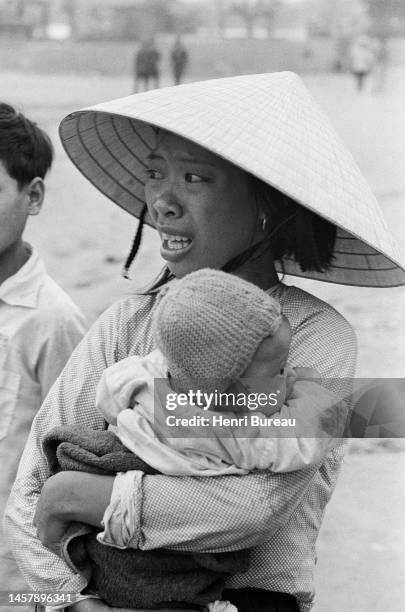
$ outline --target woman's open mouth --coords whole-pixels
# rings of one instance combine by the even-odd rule
[[[172,260],[173,258],[177,258],[188,252],[192,244],[192,239],[184,236],[169,234],[162,232],[161,234],[162,244],[161,249],[161,253],[164,259]]]

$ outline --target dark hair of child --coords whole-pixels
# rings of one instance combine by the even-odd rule
[[[54,152],[52,143],[47,134],[32,121],[6,103],[0,103],[0,159],[10,176],[17,182],[20,189],[37,177],[44,178],[52,164]]]

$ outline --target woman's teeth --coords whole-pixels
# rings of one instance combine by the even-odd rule
[[[173,235],[162,233],[161,238],[162,236],[163,244],[164,248],[170,250],[180,250],[186,248],[191,243],[191,239],[181,236]]]

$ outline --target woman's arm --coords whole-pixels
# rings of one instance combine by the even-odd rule
[[[131,547],[145,550],[163,547],[181,551],[206,552],[217,552],[244,549],[258,544],[273,533],[286,522],[303,495],[317,470],[316,467],[288,474],[272,474],[268,472],[257,472],[242,476],[224,476],[208,478],[199,477],[145,476],[137,471],[119,474],[115,479],[111,502],[104,515],[105,529],[101,537],[104,543],[126,548]]]
[[[297,504],[317,469],[317,467],[300,472],[300,478],[295,474],[274,475],[268,472],[259,472],[245,476],[193,477],[155,476],[151,479],[140,472],[129,472],[118,474],[115,478],[74,472],[64,472],[56,475],[47,481],[40,499],[36,522],[43,545],[59,554],[59,537],[64,530],[63,525],[75,520],[100,527],[103,517],[109,528],[101,537],[103,542],[121,548],[129,547],[146,549],[169,547],[173,549],[206,552],[225,550],[236,550],[256,545],[264,535],[269,536],[284,523]],[[147,505],[154,502],[156,489],[160,491],[157,501],[162,510],[159,520],[153,507]],[[148,528],[148,515],[153,515],[150,528]],[[142,526],[140,521],[141,517],[146,517]],[[145,531],[152,540],[145,539]]]

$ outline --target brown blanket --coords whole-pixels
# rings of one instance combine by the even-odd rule
[[[247,551],[241,551],[213,554],[191,553],[180,553],[163,549],[148,551],[133,549],[122,550],[98,543],[95,532],[80,524],[72,524],[67,533],[62,547],[68,564],[89,579],[89,584],[109,606],[128,608],[145,608],[202,606],[220,598],[226,578],[232,574],[246,571],[249,562]],[[158,473],[125,447],[111,431],[94,430],[80,426],[59,426],[50,431],[44,439],[43,446],[52,473],[70,470],[99,474],[111,475],[121,471],[140,470],[147,474]]]

